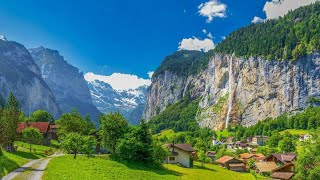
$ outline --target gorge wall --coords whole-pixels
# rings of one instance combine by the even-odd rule
[[[315,53],[304,58],[292,62],[288,61],[267,61],[261,58],[250,58],[246,59],[233,57],[229,55],[214,54],[210,60],[208,66],[199,73],[194,75],[181,76],[172,71],[165,71],[152,78],[152,84],[148,90],[146,104],[143,115],[144,119],[149,120],[163,111],[169,106],[188,94],[192,98],[200,98],[197,115],[195,118],[201,127],[210,127],[217,130],[225,128],[228,110],[230,110],[229,124],[233,125],[239,123],[245,126],[250,126],[268,117],[275,117],[284,113],[294,113],[303,109],[308,105],[307,100],[309,96],[320,97],[320,55]]]
[[[19,102],[20,107],[26,115],[28,115],[36,110],[41,109],[45,110],[53,114],[56,118],[61,115],[58,105],[55,100],[55,98],[51,90],[46,83],[41,77],[41,72],[39,68],[26,48],[22,45],[18,43],[13,41],[9,41],[4,38],[0,40],[0,95],[5,99],[9,96],[10,92],[14,93]]]

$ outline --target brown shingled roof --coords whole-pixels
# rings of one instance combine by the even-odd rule
[[[195,151],[192,146],[191,144],[174,144],[174,146],[176,148],[178,148],[187,152],[195,152]],[[172,147],[173,145],[173,144],[165,144],[165,147]]]
[[[271,177],[277,179],[287,180],[291,179],[294,175],[294,173],[292,172],[275,172],[273,173],[272,173]]]
[[[174,144],[174,146],[182,150],[189,152],[194,152],[194,150],[191,144]]]
[[[258,169],[260,173],[265,172],[270,172],[275,169],[278,168],[277,164],[275,162],[269,161],[271,162],[256,162],[255,165],[257,169]]]
[[[228,156],[224,156],[216,160],[216,162],[224,164],[233,159],[235,158],[233,157]]]
[[[279,154],[275,153],[271,155],[275,157],[278,159],[278,160],[284,163],[290,162],[294,160],[296,158],[297,154],[295,153],[291,153]]]
[[[248,159],[252,157],[258,157],[256,154],[244,153],[240,154],[239,153],[239,157],[242,159]]]

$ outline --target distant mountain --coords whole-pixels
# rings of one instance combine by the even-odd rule
[[[110,84],[97,80],[92,81],[87,79],[89,89],[90,89],[93,100],[94,103],[101,112],[106,113],[117,111],[121,112],[129,121],[129,123],[134,125],[138,124],[142,115],[145,102],[145,94],[148,86],[141,86],[136,89],[122,90],[116,90],[112,88]]]
[[[12,41],[8,41],[4,36],[0,36],[0,95],[5,99],[7,98],[10,92],[13,92],[19,102],[20,107],[27,116],[34,111],[40,109],[46,110],[53,114],[56,118],[60,116],[60,111],[58,105],[52,92],[46,83],[41,77],[41,72],[39,68],[26,48],[22,45],[16,42]]]
[[[82,116],[89,114],[94,121],[98,124],[98,118],[100,114],[99,110],[94,106],[91,96],[90,91],[85,80],[82,72],[79,72],[78,68],[74,67],[64,60],[64,57],[60,55],[58,51],[42,47],[37,48],[29,49],[29,51],[32,56],[37,64],[41,68],[39,73],[48,85],[52,91],[55,97],[59,107],[62,113],[70,112],[74,108],[78,110]]]

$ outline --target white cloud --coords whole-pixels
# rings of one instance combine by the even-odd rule
[[[147,73],[149,78],[151,79],[154,73],[154,71],[150,71]]]
[[[191,38],[187,38],[182,40],[179,44],[179,50],[193,50],[202,51],[206,52],[212,49],[214,49],[215,46],[213,41],[212,40],[207,38],[203,40],[196,38],[197,37],[193,37]]]
[[[207,34],[208,38],[213,39],[214,38],[212,34],[210,32]]]
[[[221,36],[221,39],[224,40],[226,39],[226,36]]]
[[[289,10],[293,10],[298,8],[302,6],[308,5],[312,3],[319,1],[317,0],[273,0],[270,2],[266,2],[266,3],[263,10],[265,11],[268,20],[269,19],[275,19],[279,17],[279,16],[283,16],[288,13]]]
[[[208,38],[213,39],[214,38],[212,34],[205,29],[202,30],[203,34],[207,35]]]
[[[251,22],[252,23],[260,23],[264,21],[262,18],[255,16]]]
[[[109,76],[101,75],[97,75],[91,72],[85,74],[85,80],[91,82],[97,80],[102,81],[111,85],[112,88],[118,90],[124,90],[135,89],[141,86],[145,86],[143,85],[149,86],[151,83],[150,79],[145,79],[137,77],[139,76],[129,74],[113,73],[113,74]]]
[[[217,17],[222,18],[226,17],[226,13],[227,5],[219,2],[218,0],[210,0],[209,2],[203,3],[198,6],[199,11],[198,12],[200,15],[207,18],[207,23],[210,23],[213,19],[213,18]]]
[[[205,34],[207,34],[207,30],[205,29],[204,29],[201,31]]]

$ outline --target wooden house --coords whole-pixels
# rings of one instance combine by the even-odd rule
[[[242,161],[237,159],[233,157],[228,156],[224,156],[220,158],[215,161],[221,166],[227,169],[234,171],[240,172],[244,172],[245,170],[245,165]]]

